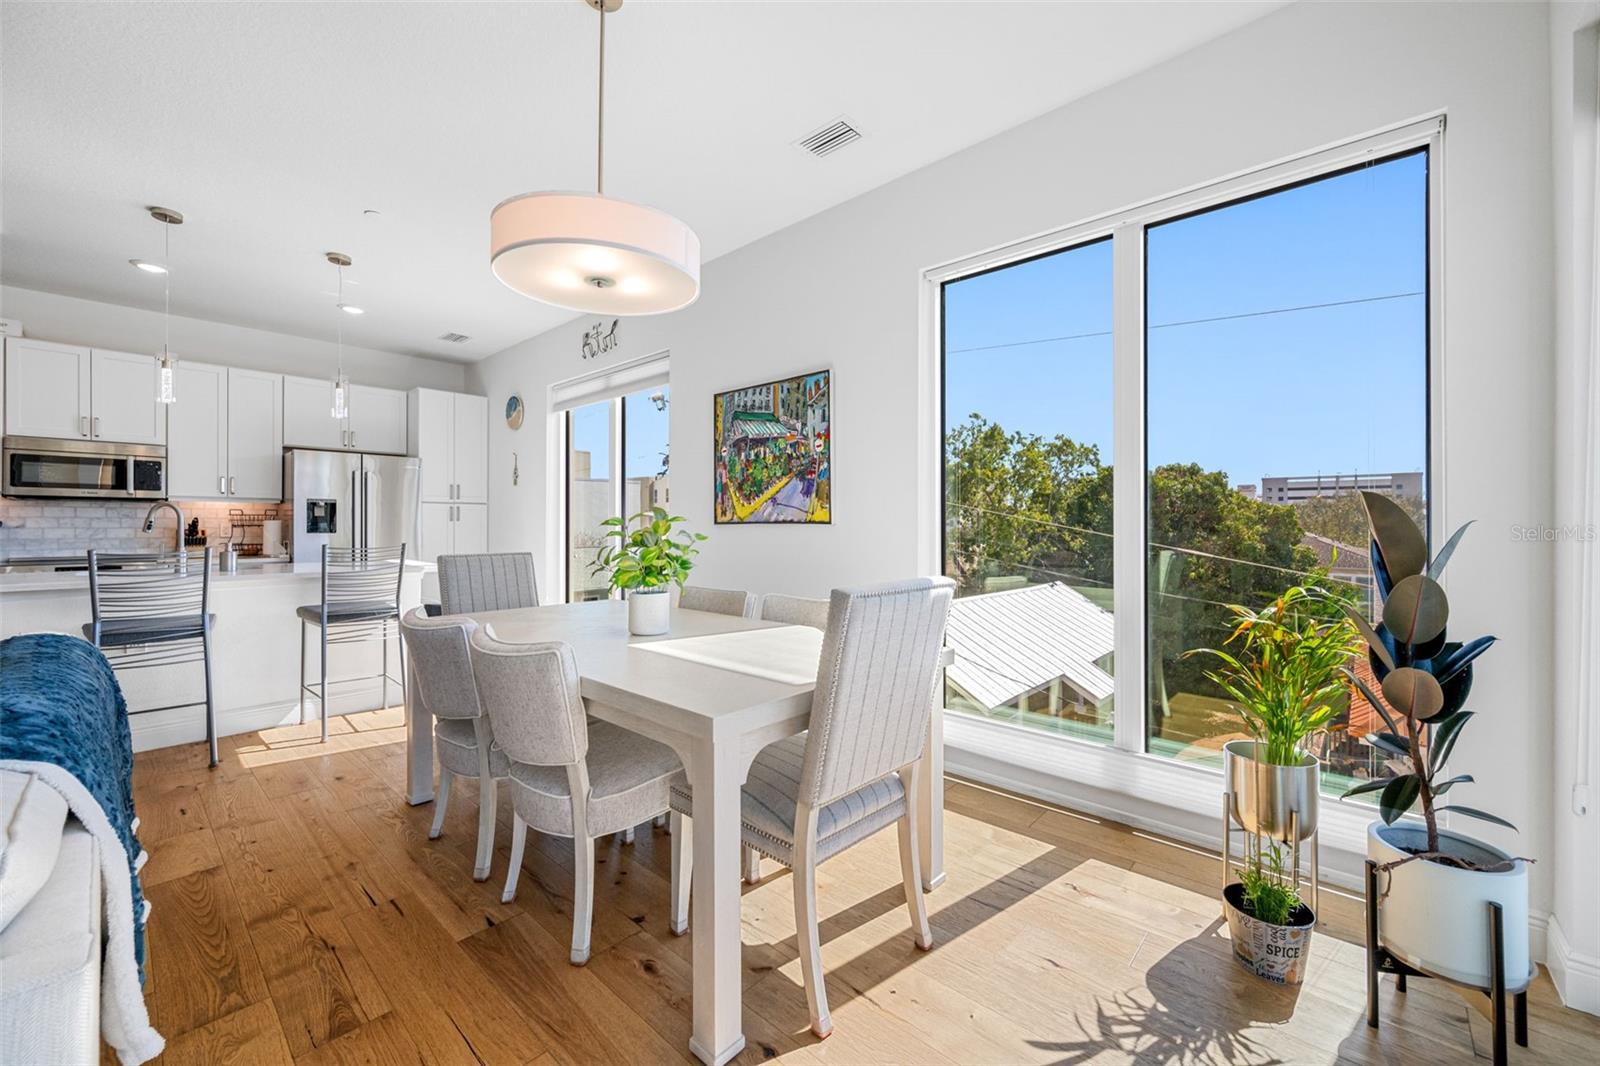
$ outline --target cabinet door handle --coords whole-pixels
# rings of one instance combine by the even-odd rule
[[[228,494],[232,495],[236,494],[236,477],[231,475],[228,478]]]
[[[226,479],[225,475],[219,475],[219,484],[218,491],[219,495],[226,495]]]
[[[92,416],[92,435],[97,438],[100,436],[100,416]]]
[[[349,437],[350,447],[354,448],[356,445],[356,433],[353,429],[349,431]]]
[[[89,421],[88,416],[80,415],[80,436],[89,437]]]

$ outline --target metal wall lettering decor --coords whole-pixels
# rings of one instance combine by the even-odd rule
[[[607,329],[603,322],[598,322],[583,335],[581,354],[582,359],[591,359],[610,351],[618,345],[617,333],[620,320],[615,318]]]

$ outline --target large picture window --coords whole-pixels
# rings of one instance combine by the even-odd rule
[[[956,658],[945,679],[947,709],[1016,727],[1204,766],[1220,766],[1222,744],[1244,735],[1242,717],[1208,678],[1205,649],[1223,646],[1236,605],[1258,610],[1295,585],[1326,591],[1315,610],[1339,611],[1338,601],[1374,609],[1360,490],[1388,493],[1428,528],[1430,473],[1430,150],[1436,126],[1321,165],[1283,166],[1281,182],[1236,178],[1234,197],[1197,193],[1087,225],[1053,248],[1042,238],[1026,254],[939,276],[943,571],[959,583],[948,634]],[[1381,769],[1362,739],[1376,716],[1359,698],[1345,698],[1323,748],[1325,789],[1335,793]],[[1119,479],[1114,444],[1133,457]]]
[[[955,281],[944,286],[945,466],[944,570],[960,583],[946,638],[957,654],[945,677],[949,708],[1094,741],[1111,739],[1113,706],[1111,241],[1105,239]]]

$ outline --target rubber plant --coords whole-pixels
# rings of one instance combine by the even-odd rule
[[[1344,796],[1376,792],[1382,820],[1389,825],[1419,806],[1426,828],[1426,852],[1415,856],[1477,869],[1468,860],[1440,852],[1437,820],[1440,799],[1457,786],[1473,782],[1470,775],[1445,776],[1445,766],[1461,732],[1474,715],[1463,707],[1472,688],[1473,664],[1497,639],[1486,635],[1466,642],[1450,641],[1446,635],[1450,604],[1438,580],[1470,522],[1457,529],[1430,561],[1425,536],[1398,504],[1385,495],[1363,491],[1361,496],[1372,532],[1370,551],[1374,583],[1383,601],[1380,621],[1375,626],[1348,604],[1344,608],[1365,639],[1370,666],[1380,688],[1376,693],[1352,670],[1346,675],[1384,720],[1387,730],[1367,734],[1364,740],[1387,756],[1389,775],[1355,785]],[[1453,802],[1447,809],[1454,814],[1478,819],[1516,830],[1510,823],[1494,814]]]
[[[597,552],[591,575],[605,574],[614,588],[625,590],[658,589],[670,584],[684,585],[693,566],[693,557],[698,554],[697,543],[707,539],[706,535],[676,528],[685,518],[671,515],[664,508],[655,507],[627,518],[613,517],[604,520],[606,544]]]

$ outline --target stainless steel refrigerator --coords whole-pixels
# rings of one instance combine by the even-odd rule
[[[290,449],[284,455],[284,493],[293,506],[290,547],[296,562],[314,562],[321,558],[321,546],[368,548],[407,546],[407,557],[420,558],[420,459],[410,457],[298,449]]]

